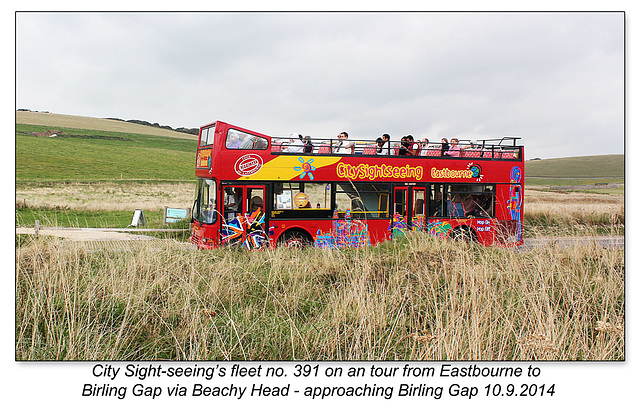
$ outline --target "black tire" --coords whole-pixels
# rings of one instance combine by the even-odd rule
[[[305,232],[296,230],[292,230],[284,233],[281,237],[279,243],[281,245],[289,248],[300,249],[304,249],[313,245],[313,241],[309,235]]]
[[[475,232],[470,228],[466,226],[460,226],[451,230],[449,237],[453,240],[456,241],[468,243],[473,243],[477,242],[477,238]]]

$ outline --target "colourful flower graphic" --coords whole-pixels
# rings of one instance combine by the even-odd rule
[[[316,247],[324,249],[337,248],[356,247],[371,246],[369,235],[368,225],[360,220],[352,220],[350,210],[347,210],[344,219],[339,219],[336,210],[334,212],[332,229],[324,234],[321,230],[317,230],[317,235],[314,243]]]
[[[444,240],[448,235],[452,228],[452,225],[447,221],[430,221],[427,228],[428,234],[439,237]]]
[[[392,236],[400,236],[405,235],[406,230],[407,231],[411,229],[403,216],[397,213],[394,213],[393,217],[389,226],[387,230],[392,231]]]
[[[476,178],[476,181],[481,181],[483,177],[482,170],[481,166],[472,162],[466,167],[472,172],[472,178]]]
[[[515,183],[519,183],[521,182],[522,174],[520,168],[517,166],[513,166],[510,175],[510,182]]]
[[[303,158],[299,156],[299,160],[301,164],[301,166],[292,167],[297,171],[304,171],[300,174],[299,178],[302,179],[307,175],[310,180],[314,180],[314,177],[312,171],[316,171],[316,168],[310,164],[314,161],[313,159],[309,159],[309,160],[305,162]]]
[[[519,184],[522,178],[522,174],[521,170],[518,166],[514,166],[511,171],[509,199],[507,201],[507,207],[512,219],[516,221],[516,237],[518,241],[522,241],[522,220],[521,215],[522,199],[522,189],[520,184]]]

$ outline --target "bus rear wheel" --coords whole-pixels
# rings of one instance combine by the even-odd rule
[[[280,245],[286,246],[288,248],[299,249],[303,249],[308,247],[312,245],[313,243],[312,239],[305,233],[300,231],[293,230],[285,233],[281,238]]]
[[[451,230],[450,237],[452,240],[461,242],[470,243],[476,242],[477,238],[475,232],[471,228],[464,226],[460,226]]]

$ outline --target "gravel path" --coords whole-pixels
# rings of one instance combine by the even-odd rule
[[[143,235],[135,234],[128,232],[119,232],[111,230],[83,228],[39,228],[39,235],[61,237],[73,241],[98,241],[121,240],[153,240],[154,237]],[[18,227],[16,230],[16,234],[35,234],[35,228]]]

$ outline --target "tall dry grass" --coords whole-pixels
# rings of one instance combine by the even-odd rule
[[[407,239],[362,249],[296,251],[284,249],[248,252],[242,250],[188,251],[172,248],[156,250],[150,243],[123,251],[93,251],[58,240],[21,239],[16,249],[16,360],[142,360],[165,359],[188,360],[623,360],[625,355],[624,332],[624,252],[594,244],[524,250],[470,246],[421,235],[410,235]]]
[[[151,182],[147,183],[135,182],[112,182],[78,183],[55,183],[43,184],[36,186],[32,184],[16,184],[16,206],[26,206],[33,209],[42,208],[60,208],[83,211],[105,211],[142,209],[147,210],[159,210],[166,206],[180,208],[187,208],[193,205],[194,186],[193,182]]]
[[[607,194],[545,192],[534,190],[525,191],[524,226],[530,237],[537,234],[571,235],[577,230],[599,228],[606,233],[614,232],[623,235],[625,222],[624,205],[624,195]]]

